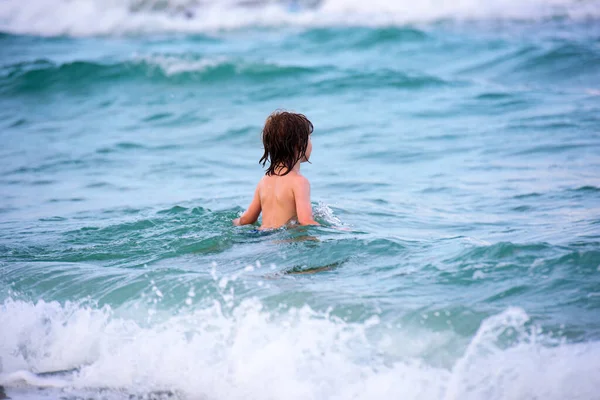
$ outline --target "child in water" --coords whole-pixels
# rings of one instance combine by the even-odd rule
[[[262,133],[264,153],[259,162],[264,166],[268,160],[270,164],[264,176],[257,185],[252,202],[242,216],[232,221],[235,226],[250,224],[256,222],[262,210],[262,224],[260,229],[272,229],[281,227],[287,224],[296,222],[302,225],[320,225],[313,218],[310,200],[310,185],[308,180],[300,174],[300,164],[309,161],[312,149],[312,145],[310,136],[313,131],[313,125],[304,115],[282,111],[276,111],[267,118]]]

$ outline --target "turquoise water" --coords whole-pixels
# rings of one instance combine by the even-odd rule
[[[336,1],[308,4],[199,6],[192,2],[55,2],[7,3],[0,6],[0,231],[0,383],[12,399],[160,399],[597,399],[600,363],[600,4],[593,2],[463,4],[454,8],[430,1],[414,10],[409,4],[378,1],[371,5]],[[323,226],[255,233],[252,227],[233,227],[231,222],[247,205],[262,174],[260,131],[269,112],[282,108],[305,113],[314,124],[312,163],[301,166],[312,185],[313,210]]]

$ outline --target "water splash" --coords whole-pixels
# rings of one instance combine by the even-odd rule
[[[420,354],[389,359],[381,356],[391,347],[406,347],[404,354],[410,354],[413,341],[422,342],[428,335],[384,337],[373,333],[385,325],[377,316],[360,323],[349,323],[325,313],[316,312],[307,306],[279,312],[267,312],[258,299],[248,299],[230,308],[216,301],[209,308],[197,308],[179,316],[159,315],[151,325],[118,315],[119,311],[107,307],[99,309],[73,303],[5,301],[0,309],[1,337],[0,353],[5,367],[0,382],[10,390],[21,385],[51,388],[66,388],[93,398],[108,390],[118,390],[133,394],[163,391],[180,393],[185,397],[209,399],[251,397],[264,399],[349,398],[475,399],[479,398],[508,399],[520,394],[542,394],[549,399],[572,398],[593,399],[596,385],[590,371],[598,370],[600,345],[594,342],[578,345],[545,342],[536,330],[527,326],[528,316],[522,309],[512,308],[483,321],[479,330],[450,370],[428,364]],[[432,341],[422,347],[424,352],[438,341],[432,336]],[[42,372],[66,371],[61,374],[38,375]]]

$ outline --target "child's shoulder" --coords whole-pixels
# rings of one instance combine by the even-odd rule
[[[299,173],[297,173],[294,178],[295,182],[299,184],[307,184],[309,183],[308,178],[307,178]]]
[[[307,178],[304,176],[298,173],[297,173],[292,177],[291,178],[291,186],[294,192],[299,192],[310,191],[310,184]]]
[[[258,181],[257,187],[260,188],[270,184],[269,182],[276,179],[280,182],[293,187],[304,186],[309,185],[309,181],[306,177],[295,171],[291,171],[291,172],[285,175],[279,176],[273,176],[265,175]]]

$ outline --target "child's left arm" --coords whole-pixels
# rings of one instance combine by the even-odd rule
[[[241,217],[233,220],[233,224],[236,226],[251,224],[257,221],[262,209],[261,206],[258,185],[254,194],[253,199],[247,210],[243,213]]]

